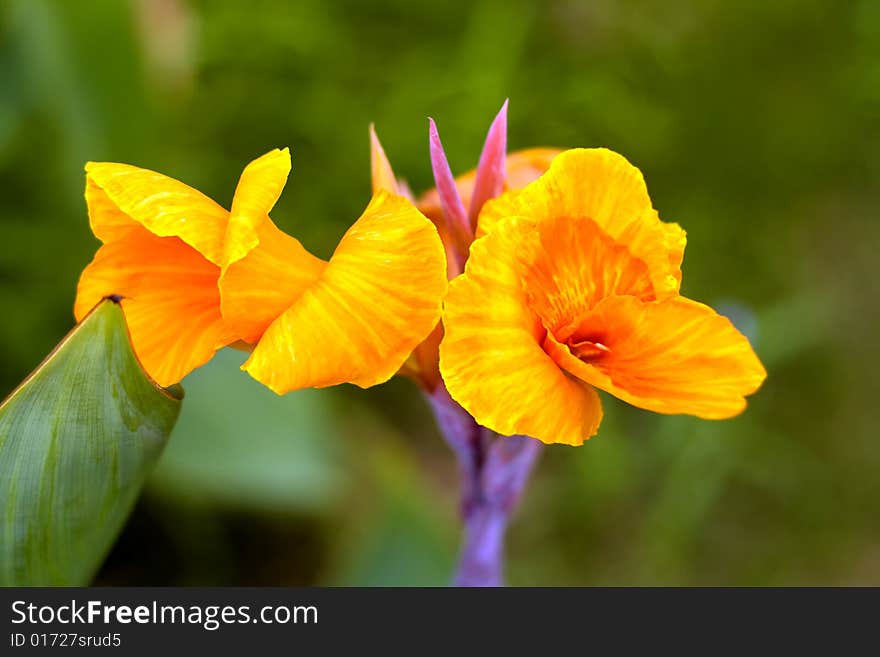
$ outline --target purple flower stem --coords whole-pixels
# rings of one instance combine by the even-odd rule
[[[453,584],[457,586],[484,587],[503,586],[503,574],[505,533],[542,446],[539,441],[525,436],[500,437],[478,425],[468,413],[452,399],[441,382],[428,397],[440,429],[459,461],[462,476],[461,513],[464,525],[464,539]]]

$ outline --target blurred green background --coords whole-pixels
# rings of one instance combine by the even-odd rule
[[[85,160],[117,160],[165,172],[228,204],[243,164],[276,146],[291,146],[295,171],[272,217],[323,257],[369,201],[368,123],[374,121],[396,171],[418,191],[430,186],[426,116],[436,117],[454,170],[474,167],[486,128],[506,96],[510,98],[510,145],[607,146],[624,154],[643,170],[660,215],[688,229],[683,292],[725,310],[750,337],[770,376],[743,416],[725,423],[652,415],[603,395],[607,415],[599,436],[582,447],[548,449],[509,536],[510,582],[519,585],[648,584],[880,584],[880,441],[878,435],[880,175],[880,3],[795,0],[624,2],[461,0],[434,3],[288,0],[91,0],[86,2],[3,0],[0,4],[0,306],[0,388],[9,392],[71,326],[76,277],[95,251],[82,196]],[[365,392],[348,387],[275,396],[236,370],[244,355],[228,351],[188,378],[183,416],[157,472],[99,577],[101,584],[445,584],[457,551],[456,468],[413,384],[401,379]]]

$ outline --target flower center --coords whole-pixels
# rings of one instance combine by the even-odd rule
[[[609,341],[604,333],[600,331],[594,331],[584,332],[578,331],[567,338],[566,344],[573,355],[585,362],[595,362],[611,352],[610,346],[607,346]]]
[[[599,341],[586,340],[572,341],[570,340],[567,344],[573,355],[585,362],[589,362],[597,360],[611,351],[609,347]]]

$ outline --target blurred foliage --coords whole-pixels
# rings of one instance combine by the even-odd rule
[[[228,204],[242,165],[275,146],[291,146],[295,171],[272,217],[320,255],[326,255],[369,200],[367,125],[373,120],[396,170],[418,191],[430,185],[426,116],[436,118],[454,170],[474,166],[486,127],[505,97],[511,98],[510,145],[611,146],[643,169],[660,215],[688,229],[684,293],[723,308],[751,336],[771,375],[742,418],[718,423],[643,413],[605,396],[607,416],[600,435],[580,449],[550,448],[510,535],[511,580],[519,584],[880,584],[880,442],[877,438],[880,304],[876,277],[880,157],[880,4],[823,0],[520,2],[458,0],[424,7],[413,2],[176,0],[92,0],[87,8],[58,0],[6,0],[0,4],[0,224],[4,234],[0,273],[2,386],[11,390],[70,326],[76,278],[95,250],[82,199],[82,165],[87,159],[128,162],[166,172]],[[104,583],[444,584],[457,548],[454,466],[412,385],[400,380],[366,392],[343,388],[273,397],[237,371],[234,352],[189,377],[181,422],[149,491],[98,580]]]

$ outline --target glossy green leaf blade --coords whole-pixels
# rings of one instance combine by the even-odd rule
[[[144,372],[133,354],[121,306],[106,299],[86,317],[0,406],[0,585],[82,585],[88,583],[115,539],[178,417],[181,395],[157,387]]]

